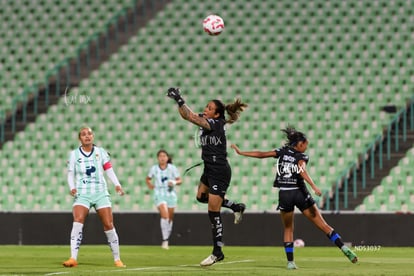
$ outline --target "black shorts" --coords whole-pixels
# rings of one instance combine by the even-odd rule
[[[210,194],[218,195],[224,198],[227,190],[230,184],[231,178],[231,174],[232,174],[230,165],[227,163],[220,165],[214,164],[216,165],[205,164],[203,173],[200,178],[200,182],[208,186]]]
[[[314,200],[306,188],[305,189],[299,188],[300,189],[290,190],[279,190],[279,203],[277,209],[278,210],[286,212],[290,212],[294,211],[295,206],[302,212],[315,204]]]

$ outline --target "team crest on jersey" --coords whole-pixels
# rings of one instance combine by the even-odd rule
[[[97,161],[99,161],[99,154],[97,152],[95,156]]]

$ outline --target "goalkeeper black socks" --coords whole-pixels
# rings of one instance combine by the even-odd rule
[[[284,242],[285,251],[288,263],[289,262],[290,262],[294,260],[294,247],[293,242]]]
[[[238,208],[237,207],[237,204],[233,204],[235,203],[227,199],[224,199],[222,203],[222,207],[230,208],[230,209],[234,211],[239,211],[234,209]]]
[[[212,228],[213,246],[213,255],[219,257],[223,255],[222,251],[223,241],[222,243],[223,229],[223,224],[222,224],[220,212],[210,211],[208,211],[209,216]]]
[[[239,204],[231,201],[227,199],[224,199],[222,203],[222,207],[225,207],[230,209],[234,212],[240,212],[241,210],[241,205],[242,205],[244,204]]]
[[[344,244],[341,239],[340,235],[333,230],[331,233],[327,234],[328,237],[337,247],[341,249]]]

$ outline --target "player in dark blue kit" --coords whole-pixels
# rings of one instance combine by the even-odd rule
[[[320,196],[321,192],[307,172],[306,167],[309,157],[304,153],[308,145],[308,141],[305,135],[291,127],[282,130],[286,134],[288,142],[281,148],[265,152],[261,151],[241,151],[235,144],[231,145],[237,154],[250,157],[261,158],[268,158],[270,157],[277,158],[277,171],[274,183],[274,187],[279,188],[279,203],[277,208],[280,212],[284,228],[284,245],[288,263],[287,269],[297,269],[294,259],[293,252],[293,230],[294,226],[293,219],[295,206],[311,221],[321,230],[325,233],[332,242],[339,247],[352,263],[356,263],[358,260],[354,252],[343,243],[338,233],[336,233],[332,227],[326,223],[322,216],[306,186],[305,182],[309,184],[316,195]]]
[[[212,226],[213,248],[212,254],[210,255],[199,264],[202,266],[208,266],[224,259],[224,255],[222,251],[223,227],[220,211],[222,206],[233,210],[235,215],[235,225],[240,222],[246,206],[241,203],[235,203],[225,198],[226,192],[230,184],[231,178],[231,168],[227,159],[227,141],[225,133],[225,123],[233,123],[239,118],[240,114],[247,106],[238,99],[233,103],[225,106],[220,100],[213,100],[208,103],[202,114],[196,114],[187,106],[181,96],[178,88],[169,88],[167,96],[175,100],[179,107],[179,112],[182,118],[200,127],[200,140],[202,151],[202,159],[204,163],[204,170],[198,187],[197,200],[203,203],[208,203],[208,213]],[[227,121],[225,118],[225,111],[231,117]]]

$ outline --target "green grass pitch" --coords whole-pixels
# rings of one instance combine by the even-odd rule
[[[202,246],[171,246],[169,250],[164,250],[157,246],[121,246],[121,257],[127,268],[114,268],[109,246],[82,245],[78,258],[79,266],[74,268],[65,268],[60,264],[69,257],[69,246],[0,246],[0,275],[294,275],[394,275],[413,275],[414,271],[413,257],[414,253],[414,248],[408,247],[382,247],[371,250],[363,248],[355,250],[359,257],[359,264],[353,264],[335,247],[307,247],[295,249],[295,261],[300,269],[289,272],[286,268],[286,258],[282,247],[242,247],[228,246],[224,247],[225,260],[207,268],[200,267],[199,262],[210,254],[212,247]]]

